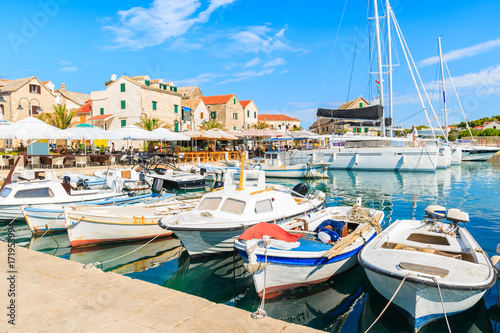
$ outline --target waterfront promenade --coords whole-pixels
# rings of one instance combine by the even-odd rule
[[[15,247],[15,256],[14,273],[9,273],[7,243],[0,242],[0,264],[2,268],[0,272],[0,307],[3,311],[0,322],[0,332],[128,332],[164,332],[168,330],[184,332],[318,332],[317,330],[267,317],[263,319],[252,319],[249,312],[221,304],[217,304],[201,298],[139,280],[134,279],[110,272],[106,273],[96,268],[83,269],[82,264],[19,247]],[[11,300],[15,300],[15,326],[9,325],[7,313]],[[15,281],[15,297],[6,297],[11,286],[8,278],[13,276]]]

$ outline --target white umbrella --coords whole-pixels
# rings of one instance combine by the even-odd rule
[[[213,136],[217,139],[228,140],[238,140],[238,137],[235,136],[227,133],[219,129],[212,129],[207,131],[206,130],[206,134]]]
[[[111,132],[98,127],[93,126],[91,127],[74,127],[66,129],[64,131],[71,134],[74,139],[90,140],[109,139],[113,139],[115,136]]]
[[[40,120],[33,117],[28,117],[15,123],[9,126],[5,126],[5,131],[2,127],[2,131],[0,133],[0,138],[13,139],[29,140],[50,139],[71,139],[72,135],[56,127],[50,125]]]
[[[149,131],[142,129],[137,126],[133,125],[129,125],[113,130],[109,131],[112,139],[129,140],[146,140],[153,141],[160,140],[161,136]]]
[[[190,141],[191,137],[181,134],[182,133],[173,132],[165,128],[158,128],[152,131],[152,132],[159,136],[162,141]]]

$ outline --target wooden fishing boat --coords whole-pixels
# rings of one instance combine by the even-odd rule
[[[384,212],[372,209],[363,209],[359,204],[353,206],[330,207],[322,211],[313,214],[302,220],[312,232],[302,231],[292,231],[293,235],[274,224],[259,224],[248,229],[235,241],[234,246],[245,261],[247,269],[253,275],[254,285],[259,297],[271,298],[285,290],[311,284],[321,283],[336,275],[343,273],[357,265],[357,254],[365,244],[376,236],[384,217]]]
[[[427,217],[423,220],[398,220],[393,223],[364,248],[359,255],[359,262],[363,266],[370,281],[377,291],[387,299],[392,299],[392,303],[405,314],[416,331],[431,321],[466,310],[478,302],[487,290],[495,283],[497,275],[488,256],[465,228],[457,226],[459,222],[469,222],[468,214],[456,209],[450,209],[447,213],[445,208],[440,206],[430,206],[426,209]],[[453,224],[444,224],[438,220],[445,217]]]

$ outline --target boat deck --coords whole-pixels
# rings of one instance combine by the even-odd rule
[[[82,264],[19,247],[15,247],[15,273],[9,273],[7,267],[8,244],[0,241],[0,252],[4,254],[0,259],[0,265],[5,268],[0,271],[0,289],[6,296],[10,286],[9,277],[15,274],[15,297],[1,297],[0,304],[4,309],[15,299],[15,326],[10,325],[5,318],[0,323],[1,331],[17,332],[164,332],[171,329],[183,332],[206,332],[214,331],[237,332],[320,332],[310,328],[266,317],[260,320],[252,319],[249,312],[221,304],[217,304],[196,296],[191,295],[110,272],[106,273],[97,269],[82,269]]]

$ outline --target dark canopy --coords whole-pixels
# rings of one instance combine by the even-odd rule
[[[348,119],[373,120],[380,120],[383,116],[383,107],[379,105],[370,106],[361,108],[349,109],[328,109],[318,108],[317,117],[329,118]]]

